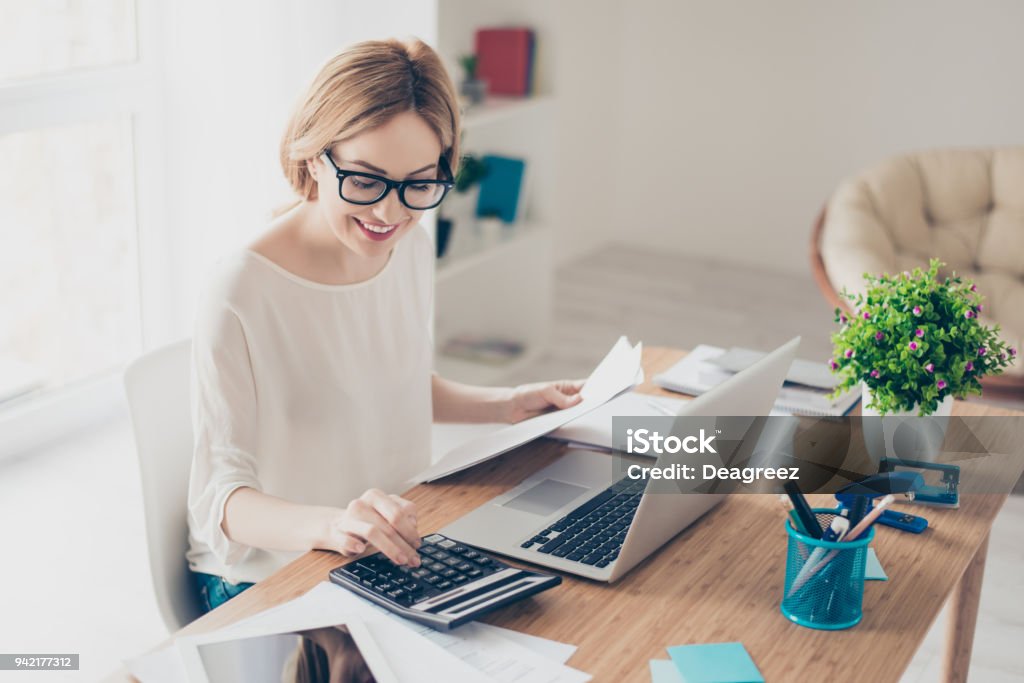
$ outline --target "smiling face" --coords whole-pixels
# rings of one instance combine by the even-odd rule
[[[357,205],[344,201],[339,195],[338,179],[334,169],[322,156],[308,162],[310,172],[316,180],[319,212],[331,233],[353,255],[373,260],[386,259],[389,252],[416,224],[424,212],[410,209],[400,202],[397,189],[392,189],[382,200],[370,205]],[[380,175],[397,181],[411,179],[437,179],[441,147],[439,138],[423,119],[413,111],[406,111],[396,115],[383,125],[330,147],[330,155],[339,169]]]

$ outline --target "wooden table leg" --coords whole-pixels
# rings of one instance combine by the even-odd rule
[[[950,610],[944,661],[944,674],[942,680],[948,683],[964,683],[967,679],[978,612],[989,538],[987,533],[949,599]]]

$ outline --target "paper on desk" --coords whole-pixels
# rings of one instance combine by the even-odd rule
[[[489,459],[546,434],[602,405],[620,393],[634,386],[643,380],[641,364],[642,345],[631,346],[624,336],[620,338],[586,381],[581,391],[582,401],[573,407],[548,413],[504,427],[497,431],[474,438],[450,450],[439,460],[415,477],[412,483],[431,481],[457,472]]]
[[[365,622],[374,640],[384,652],[388,662],[398,679],[403,682],[419,682],[430,683],[442,678],[445,682],[452,681],[463,681],[467,683],[478,681],[494,682],[498,679],[486,675],[469,663],[448,652],[428,639],[416,636],[394,620],[382,618],[374,618]]]
[[[550,660],[564,665],[577,650],[577,646],[544,638],[502,627],[480,623],[479,625],[523,646],[528,648]]]
[[[685,683],[685,682],[675,665],[671,660],[649,660],[649,664],[652,683]]]
[[[764,683],[764,678],[741,642],[728,642],[724,643],[692,644],[666,648],[670,657],[680,673],[683,680],[689,683]]]
[[[344,589],[325,580],[302,596],[226,627],[223,631],[233,633],[280,627],[296,628],[296,624],[342,623],[348,615],[354,614],[362,619],[398,678],[403,681],[430,683],[437,678],[433,672],[443,671],[446,681],[466,682],[483,681],[497,683],[498,679],[482,676],[480,670],[441,644],[429,638],[425,638],[402,626],[404,620],[355,596]],[[351,596],[351,600],[337,600],[338,592]]]
[[[379,607],[328,581],[323,581],[301,597],[283,605],[272,608],[232,625],[228,629],[264,627],[269,623],[288,622],[300,617],[314,622],[354,614],[364,620],[389,662],[409,657],[410,648],[432,654],[432,659],[418,662],[412,675],[403,676],[402,666],[393,665],[397,676],[403,681],[436,680],[436,671],[443,671],[446,680],[491,680],[503,683],[526,680],[556,683],[574,683],[590,680],[590,676],[545,656],[557,648],[567,660],[566,648],[576,648],[559,643],[545,645],[545,651],[539,654],[536,641],[531,648],[524,639],[513,640],[503,637],[507,630],[479,623],[466,624],[451,632],[438,631],[402,618]],[[387,633],[396,634],[400,637],[386,637]],[[381,621],[391,625],[377,626]],[[544,640],[528,636],[533,641]]]
[[[878,558],[874,548],[869,547],[867,555],[865,574],[865,580],[874,580],[887,581],[888,577],[881,564]]]
[[[222,629],[218,633],[223,636],[282,627],[297,629],[302,624],[319,624],[344,621],[346,614],[359,613],[400,681],[434,681],[436,672],[443,671],[446,681],[503,682],[530,680],[573,683],[590,679],[589,675],[561,665],[577,650],[574,646],[481,623],[468,624],[451,633],[436,631],[396,616],[361,599],[342,588],[324,581],[299,598],[266,610]],[[141,683],[189,683],[176,644],[162,650],[125,662],[128,669]]]
[[[244,627],[253,627],[257,628],[270,624],[276,624],[297,614],[313,615],[317,619],[320,612],[320,593],[328,588],[337,588],[326,580],[302,596],[293,600],[267,609],[224,628],[229,629]],[[577,646],[536,636],[506,628],[478,622],[477,628],[491,631],[528,648],[552,661],[563,664],[576,652]],[[384,610],[380,610],[381,615],[394,616]],[[331,614],[343,614],[332,608]]]
[[[544,683],[573,683],[589,681],[591,677],[587,674],[552,661],[531,649],[506,638],[497,630],[484,624],[472,622],[449,632],[439,631],[405,619],[383,609],[325,580],[309,592],[317,595],[317,602],[329,608],[360,615],[368,622],[375,618],[387,618],[437,645],[475,669],[502,683],[525,681]]]

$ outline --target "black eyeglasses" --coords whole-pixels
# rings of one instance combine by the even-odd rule
[[[344,201],[358,205],[370,205],[382,200],[391,190],[397,188],[398,196],[402,204],[413,210],[426,210],[438,206],[454,185],[453,180],[438,180],[420,179],[397,181],[378,175],[339,169],[329,152],[325,150],[322,154],[334,168],[339,182],[339,195]],[[441,172],[448,178],[453,177],[450,168],[443,155],[439,161]]]

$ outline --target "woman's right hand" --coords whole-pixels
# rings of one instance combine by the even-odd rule
[[[347,556],[354,556],[364,552],[368,543],[373,545],[396,564],[417,567],[421,564],[417,551],[420,545],[420,536],[418,531],[415,504],[396,495],[389,495],[378,489],[369,489],[358,498],[350,502],[345,510],[334,509],[329,520],[325,547]]]

